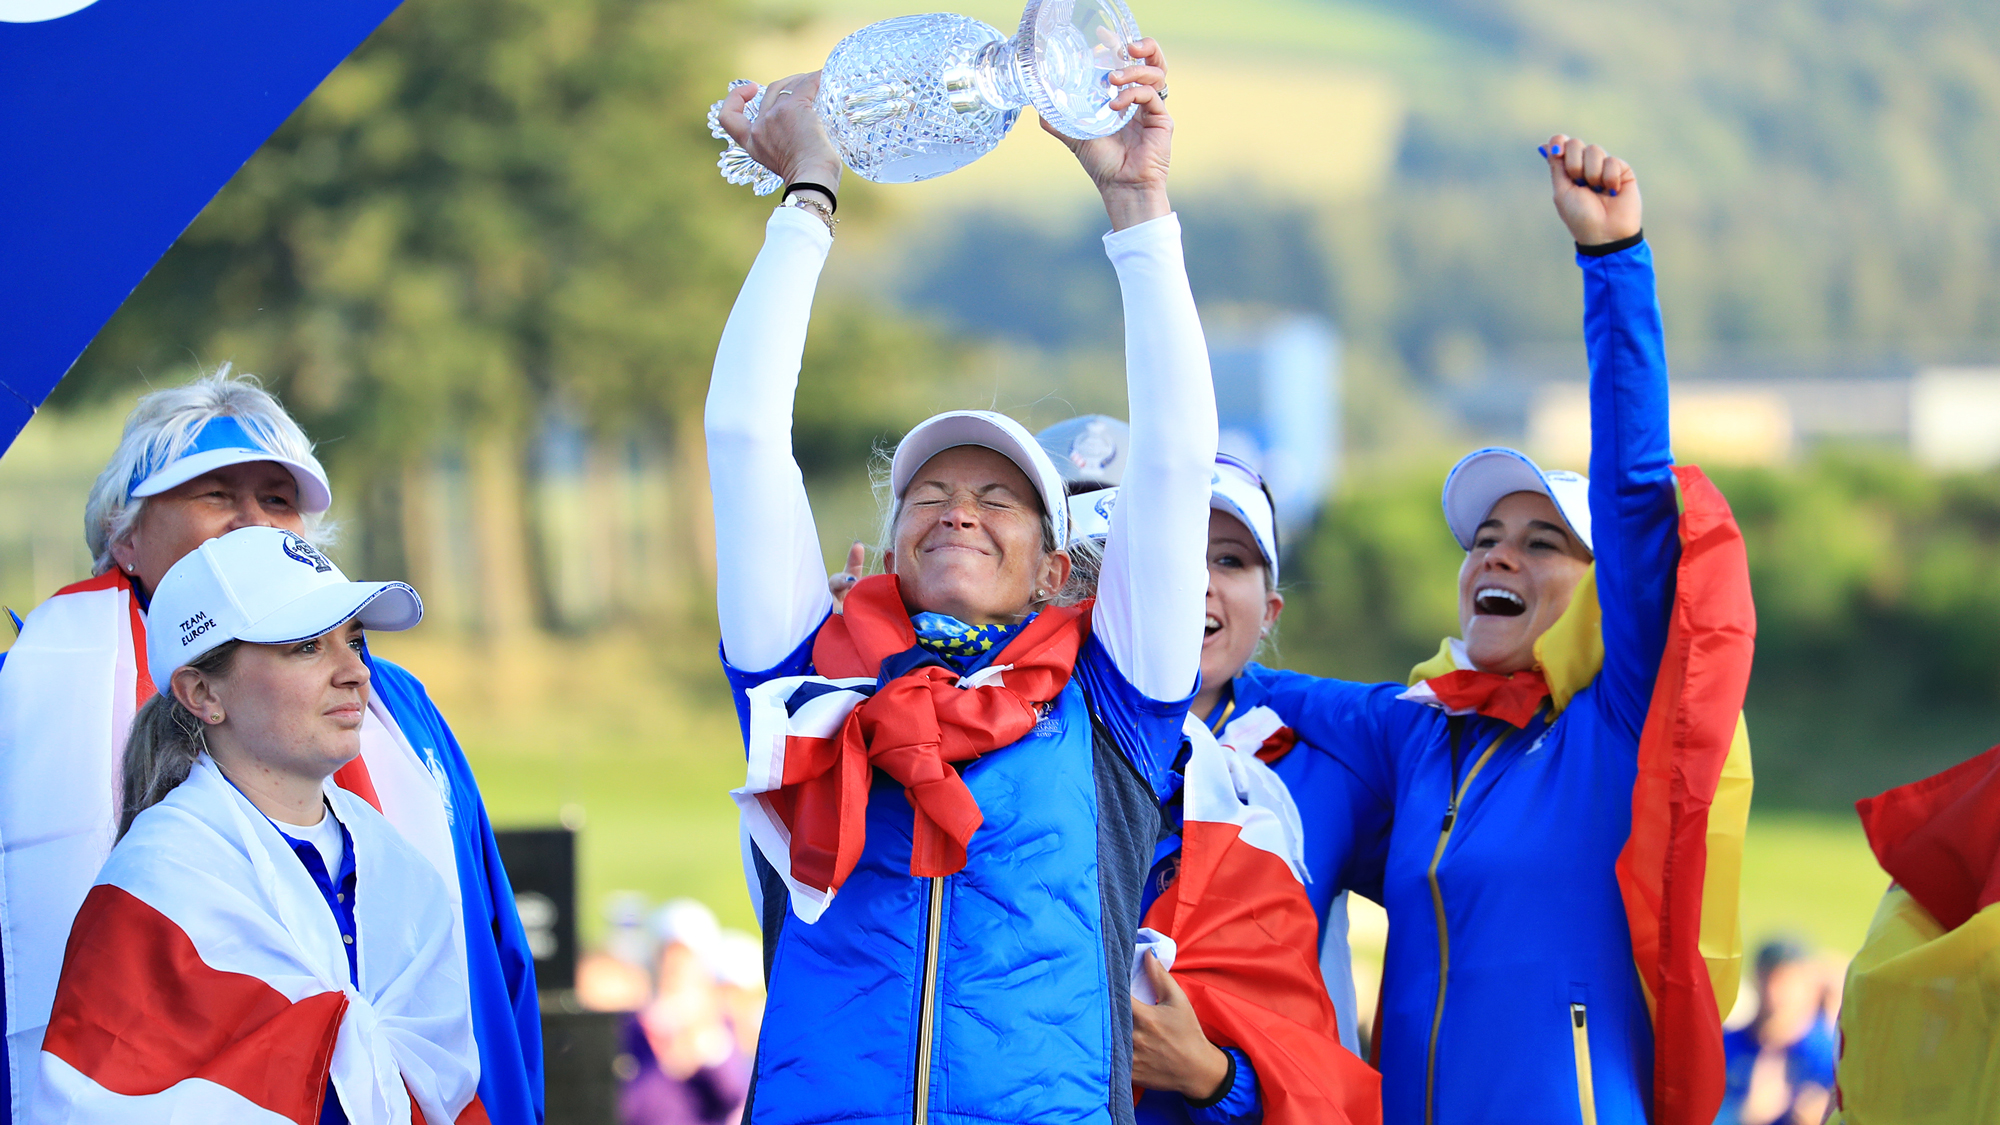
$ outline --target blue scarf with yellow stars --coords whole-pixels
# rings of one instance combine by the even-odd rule
[[[911,619],[919,647],[938,657],[961,675],[971,674],[1001,651],[1033,619],[1033,615],[1016,624],[969,625],[947,615],[931,612],[915,614]]]

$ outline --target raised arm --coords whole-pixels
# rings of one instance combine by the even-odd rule
[[[1179,224],[1167,201],[1166,176],[1173,124],[1164,107],[1166,62],[1156,43],[1144,39],[1133,52],[1138,64],[1113,79],[1132,84],[1119,99],[1140,109],[1123,131],[1111,137],[1071,145],[1102,194],[1113,226],[1105,246],[1119,277],[1125,313],[1131,450],[1102,565],[1093,631],[1127,680],[1149,698],[1178,701],[1194,691],[1203,629],[1209,489],[1217,438],[1216,414],[1206,346],[1183,264]]]
[[[795,207],[779,207],[767,223],[766,240],[732,310],[719,345],[704,416],[710,483],[715,515],[718,611],[725,654],[731,665],[748,673],[773,668],[810,636],[832,609],[814,521],[791,445],[791,419],[812,299],[833,236],[821,218]],[[816,74],[773,83],[754,129],[741,113],[755,86],[733,91],[721,116],[725,126],[764,166],[785,171],[785,179],[837,186],[840,167],[811,110]]]
[[[1637,733],[1644,723],[1665,642],[1679,556],[1678,511],[1672,467],[1667,364],[1650,249],[1642,239],[1640,186],[1629,165],[1599,148],[1558,134],[1543,151],[1551,171],[1556,207],[1576,241],[1584,280],[1584,329],[1591,373],[1589,393],[1592,425],[1590,506],[1605,655],[1599,692],[1608,709]]]

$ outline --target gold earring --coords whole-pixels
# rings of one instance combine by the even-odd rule
[[[214,712],[209,717],[209,721],[212,723],[220,723],[224,717],[223,713],[219,712]]]

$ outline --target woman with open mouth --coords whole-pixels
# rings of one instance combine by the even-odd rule
[[[1663,335],[1636,176],[1622,160],[1560,134],[1540,149],[1584,278],[1592,430],[1591,477],[1543,469],[1514,449],[1480,449],[1459,462],[1443,485],[1445,524],[1466,553],[1457,590],[1461,631],[1403,685],[1349,683],[1250,666],[1195,700],[1225,744],[1262,744],[1292,792],[1305,822],[1316,900],[1350,888],[1384,904],[1391,920],[1374,1044],[1386,1120],[1404,1122],[1710,1123],[1723,1095],[1720,1019],[1737,992],[1736,869],[1749,794],[1748,746],[1739,729],[1754,626],[1740,536],[1720,495],[1697,470],[1676,468],[1671,457]],[[1276,591],[1234,616],[1210,617],[1212,644],[1277,617]]]

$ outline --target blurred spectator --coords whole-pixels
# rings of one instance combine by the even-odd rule
[[[620,1097],[620,1116],[625,1125],[729,1125],[739,1120],[748,1090],[754,1034],[747,1044],[739,1036],[726,995],[736,984],[724,982],[722,971],[731,945],[708,907],[688,898],[665,903],[652,919],[657,944],[653,997],[626,1022],[623,1047],[632,1064],[620,1068],[627,1076]]]
[[[585,1010],[632,1012],[644,1006],[652,997],[651,969],[656,945],[646,926],[647,896],[637,891],[612,892],[606,906],[609,931],[600,951],[584,954],[579,960],[576,973],[577,1000]]]
[[[721,935],[712,967],[718,984],[723,1009],[735,1033],[739,1046],[746,1058],[753,1057],[765,1002],[762,946],[759,939],[742,931],[724,930]]]
[[[1717,1125],[1819,1125],[1826,1115],[1838,1055],[1836,1034],[1826,1012],[1827,978],[1823,967],[1796,941],[1780,940],[1767,943],[1757,955],[1757,1012],[1748,1025],[1723,1036],[1728,1085]]]

